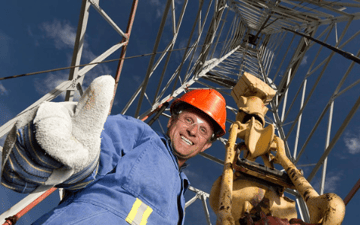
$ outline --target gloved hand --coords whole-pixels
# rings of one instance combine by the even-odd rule
[[[114,79],[110,76],[102,76],[95,79],[91,84],[79,101],[74,112],[65,102],[61,104],[53,102],[48,102],[41,104],[33,121],[36,129],[36,139],[40,146],[52,157],[66,166],[74,169],[75,174],[86,167],[98,157],[100,150],[100,136],[109,111],[110,105],[114,92]]]
[[[100,152],[100,136],[107,117],[114,92],[114,80],[111,76],[107,75],[96,78],[87,89],[77,104],[73,102],[63,102],[61,103],[49,102],[42,103],[39,107],[20,116],[13,128],[9,133],[7,137],[4,145],[2,161],[2,178],[1,183],[5,186],[19,192],[30,192],[40,185],[54,185],[61,184],[66,188],[84,179],[95,171],[97,165]],[[74,189],[83,187],[81,183]]]

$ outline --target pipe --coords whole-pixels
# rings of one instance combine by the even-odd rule
[[[232,215],[232,200],[233,178],[233,164],[235,156],[235,145],[237,136],[240,128],[240,123],[236,122],[231,125],[229,137],[226,147],[226,151],[223,174],[221,179],[221,185],[219,201],[218,218],[217,224],[226,225],[234,225],[235,223],[234,219]]]
[[[358,190],[360,187],[360,178],[349,193],[349,194],[345,197],[344,202],[346,206]]]
[[[127,44],[123,46],[120,56],[120,59],[118,64],[117,71],[115,77],[115,81],[114,96],[110,106],[109,113],[110,115],[112,107],[119,81],[121,73],[123,66],[127,48],[127,46],[129,42],[132,28],[135,17],[136,12],[138,3],[138,0],[133,0],[133,3],[131,11],[129,18],[127,29],[125,34],[127,37],[126,39],[124,36],[122,42],[127,42]]]
[[[6,218],[6,222],[2,225],[12,225],[16,224],[17,221],[24,215],[28,212],[34,207],[42,201],[56,190],[58,188],[52,187],[28,205],[16,214],[16,215]]]

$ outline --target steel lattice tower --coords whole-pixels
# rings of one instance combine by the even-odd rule
[[[360,1],[284,0],[216,0],[182,1],[168,0],[164,5],[162,17],[149,60],[142,84],[132,94],[123,108],[121,113],[149,120],[166,102],[170,102],[189,89],[204,88],[215,88],[224,95],[227,101],[228,126],[235,121],[237,107],[230,95],[232,88],[246,71],[258,77],[275,89],[277,94],[269,106],[266,122],[275,125],[277,135],[286,141],[286,152],[296,165],[313,163],[305,175],[310,182],[316,177],[320,180],[319,194],[324,192],[328,159],[337,157],[331,153],[349,123],[356,113],[360,104],[358,71],[360,60],[359,35]],[[142,3],[135,0],[131,11],[127,30],[117,25],[106,13],[106,7],[102,8],[100,0],[83,0],[72,62],[72,66],[79,65],[89,14],[89,7],[93,7],[121,36],[122,42],[115,44],[91,62],[95,64],[85,66],[80,69],[76,67],[70,71],[69,80],[62,83],[58,87],[28,108],[36,106],[42,102],[52,100],[62,92],[67,92],[66,100],[72,100],[73,92],[78,91],[82,94],[82,81],[87,72],[118,49],[122,51],[116,76],[118,82],[122,82],[120,75],[123,67],[129,65],[125,57],[128,46],[136,6]],[[219,149],[201,154],[209,167],[218,167],[219,174],[213,174],[214,180],[221,175],[221,169],[227,136],[226,134],[214,147]],[[190,189],[193,193],[186,204],[187,208],[198,199],[202,202],[206,216],[203,223],[211,224],[207,200],[211,186],[204,190],[195,183]],[[287,191],[296,200],[300,217],[308,222],[309,218],[306,206],[297,192]],[[165,109],[152,125],[159,129],[165,129],[169,112]],[[9,130],[16,118],[0,127],[0,136],[4,136]],[[119,89],[116,96],[120,96],[123,89]],[[354,100],[348,100],[350,96],[355,96]],[[311,159],[303,158],[310,155]],[[336,70],[336,76],[331,72]]]

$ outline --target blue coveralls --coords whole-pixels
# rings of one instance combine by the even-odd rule
[[[34,224],[68,224],[86,225],[91,224],[134,224],[138,225],[148,224],[157,225],[184,224],[185,208],[185,202],[184,193],[189,186],[189,182],[185,174],[179,169],[177,161],[171,150],[170,140],[165,135],[156,133],[148,125],[141,121],[128,116],[120,115],[108,116],[101,137],[101,150],[98,171],[93,173],[88,180],[96,179],[85,188],[77,191],[71,191],[69,196],[57,207],[37,220]],[[80,184],[86,182],[84,179]]]

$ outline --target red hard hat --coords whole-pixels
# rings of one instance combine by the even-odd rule
[[[226,115],[226,107],[225,109],[226,103],[224,97],[217,91],[213,89],[196,89],[188,92],[173,102],[170,108],[171,114],[175,106],[182,103],[186,103],[198,109],[208,115],[212,119],[214,123],[219,126],[215,126],[215,133],[216,137],[221,137],[226,133],[225,129]]]

